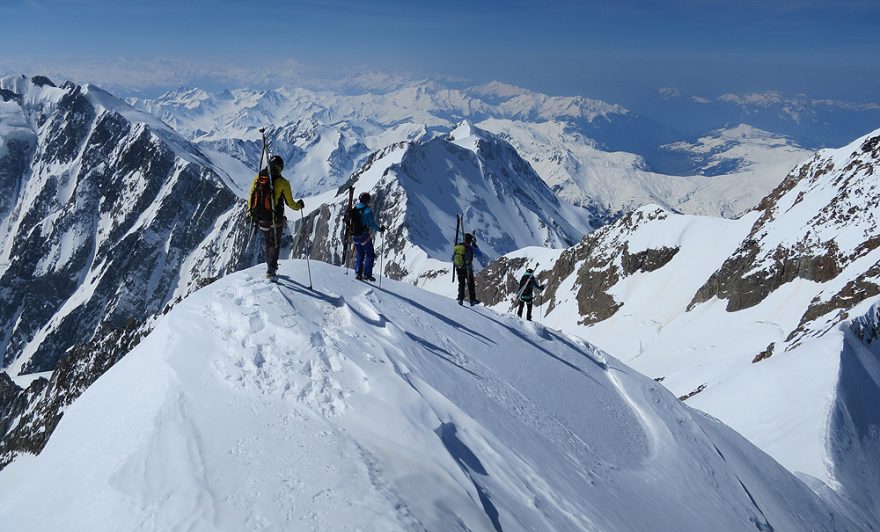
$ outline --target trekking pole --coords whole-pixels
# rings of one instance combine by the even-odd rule
[[[458,245],[459,238],[459,234],[461,223],[461,215],[456,215],[456,230],[455,237],[453,241],[453,249],[455,249],[455,246]],[[454,283],[455,285],[456,269],[454,259],[455,254],[453,253],[452,278],[453,285]]]
[[[546,319],[546,315],[548,307],[549,309],[549,304],[548,306],[544,308],[544,314],[543,318],[544,322]],[[543,292],[542,294],[542,305],[543,303]],[[548,280],[548,285],[549,283],[549,278]]]
[[[309,282],[309,289],[313,289],[312,280],[310,269],[310,262],[309,258],[310,254],[310,242],[306,235],[305,227],[304,216],[302,209],[300,209],[302,228],[304,242],[304,246],[306,246],[306,257],[307,267]]]
[[[381,289],[382,283],[382,279],[384,272],[384,243],[385,245],[384,230],[381,233],[381,239],[382,239],[380,247],[380,271],[379,286]]]
[[[540,295],[540,302],[541,302],[538,306],[538,314],[537,312],[538,318],[538,323],[542,325],[543,320],[541,316],[541,307],[543,304],[543,291]]]
[[[349,193],[347,210],[344,211],[343,220],[343,228],[342,259],[345,269],[345,275],[348,276],[350,254],[349,249],[351,242],[351,229],[349,216],[353,207],[353,200],[354,188],[352,185],[348,190]]]

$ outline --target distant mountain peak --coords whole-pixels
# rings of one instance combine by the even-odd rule
[[[506,99],[531,93],[531,91],[514,85],[498,81],[490,81],[490,82],[469,88],[465,91],[472,95],[484,98],[489,98]]]

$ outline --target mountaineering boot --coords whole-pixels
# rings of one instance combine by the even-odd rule
[[[471,299],[470,301],[470,305],[472,306],[481,304],[480,303],[480,301],[475,299]]]
[[[370,282],[376,282],[376,278],[371,275],[368,275],[363,277],[363,279]]]
[[[362,274],[357,274],[355,278],[357,279],[355,280],[363,280],[364,278]]]
[[[463,306],[463,299],[459,299],[457,300],[459,305],[462,306]]]

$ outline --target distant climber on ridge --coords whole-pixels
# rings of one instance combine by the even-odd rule
[[[375,220],[373,212],[369,206],[371,201],[371,195],[367,192],[362,192],[358,198],[358,202],[354,207],[354,212],[351,218],[351,233],[356,252],[355,259],[355,267],[356,279],[375,282],[372,272],[376,256],[371,232],[384,232],[387,227],[378,225]]]
[[[546,286],[539,284],[534,274],[534,269],[528,268],[520,280],[517,298],[518,304],[517,316],[522,318],[523,307],[527,305],[527,320],[531,322],[534,296],[534,290],[542,291]]]
[[[294,201],[289,181],[281,175],[284,165],[283,159],[277,155],[270,158],[267,167],[263,168],[255,178],[251,187],[248,204],[248,208],[252,221],[260,231],[263,238],[264,252],[267,263],[267,278],[274,278],[277,274],[280,245],[286,220],[284,209],[284,203],[294,210],[300,210],[305,206],[302,199]]]
[[[476,298],[475,282],[474,278],[473,261],[475,254],[480,254],[474,235],[470,233],[464,233],[463,242],[456,242],[453,248],[453,262],[458,278],[458,303],[462,306],[465,295],[465,285],[467,284],[471,306],[481,303]]]

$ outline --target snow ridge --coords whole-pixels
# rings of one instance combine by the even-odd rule
[[[683,405],[661,387],[589,346],[554,331],[478,308],[470,309],[403,283],[389,282],[383,290],[346,278],[339,267],[312,265],[317,290],[304,288],[304,263],[288,261],[277,284],[265,283],[254,269],[233,274],[200,291],[176,307],[141,344],[72,405],[41,456],[15,462],[0,475],[0,515],[9,526],[91,530],[189,527],[228,530],[255,528],[363,530],[459,529],[463,530],[770,529],[855,530],[868,524],[829,506],[800,481],[721,424]],[[89,500],[93,511],[80,511]]]

